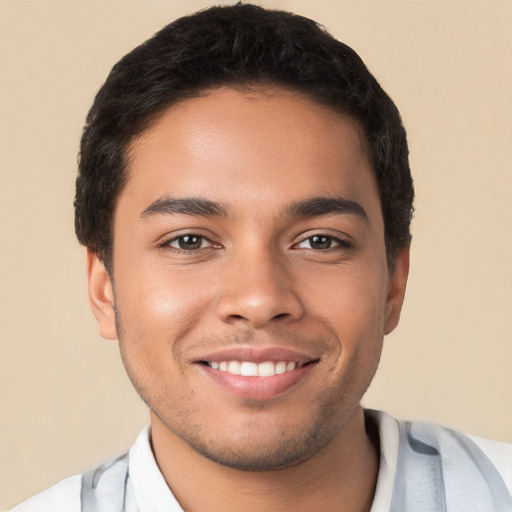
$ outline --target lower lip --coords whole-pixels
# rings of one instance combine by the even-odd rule
[[[316,364],[311,363],[288,372],[268,377],[244,376],[231,374],[225,371],[215,370],[208,366],[204,365],[199,365],[202,371],[211,379],[229,393],[235,396],[248,399],[261,400],[269,399],[280,395],[291,389],[309,373]]]

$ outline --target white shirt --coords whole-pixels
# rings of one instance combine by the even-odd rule
[[[129,473],[133,486],[126,498],[126,512],[136,511],[145,512],[184,512],[177,502],[158,467],[150,445],[150,431],[148,425],[139,435],[129,454]],[[377,426],[380,439],[380,464],[374,500],[370,512],[386,512],[390,510],[397,464],[399,441],[399,429],[397,420],[382,412],[366,410],[365,414]],[[45,491],[33,497],[14,508],[11,512],[80,512],[81,475],[76,475],[62,481]],[[510,494],[512,495],[512,444],[505,443],[469,436],[486,455],[494,465],[502,477]]]

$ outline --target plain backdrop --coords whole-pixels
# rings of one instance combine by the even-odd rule
[[[474,434],[512,442],[511,373],[512,260],[512,1],[371,1],[285,0],[260,3],[294,11],[314,18],[358,52],[398,105],[409,133],[412,166],[417,192],[411,274],[401,325],[386,341],[380,370],[365,399],[366,406],[383,409],[399,417],[435,421]],[[74,238],[72,205],[78,143],[85,114],[112,65],[123,55],[174,18],[213,3],[206,1],[43,1],[5,0],[0,1],[0,433],[0,508],[6,508],[66,476],[77,473],[127,450],[149,417],[125,375],[114,342],[101,341],[88,306],[83,251]]]

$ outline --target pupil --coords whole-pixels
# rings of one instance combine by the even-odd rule
[[[325,236],[318,235],[311,237],[311,245],[313,248],[320,249],[326,249],[330,248],[331,242],[330,238]]]
[[[189,250],[192,249],[196,249],[200,248],[201,244],[201,239],[199,236],[191,235],[187,235],[179,238],[179,245],[181,249]]]

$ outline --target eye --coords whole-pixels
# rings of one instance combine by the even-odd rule
[[[303,241],[296,245],[297,248],[306,249],[311,249],[319,251],[324,251],[335,247],[348,248],[350,247],[350,244],[336,237],[331,236],[322,234],[316,234],[303,240]]]
[[[191,234],[184,234],[176,237],[166,242],[165,242],[164,246],[183,251],[195,251],[206,248],[211,247],[217,245],[205,237],[200,235],[189,233]]]

